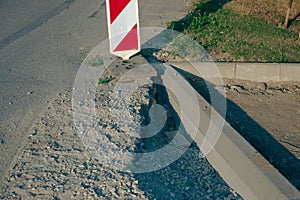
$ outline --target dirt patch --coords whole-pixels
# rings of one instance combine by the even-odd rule
[[[300,82],[270,83],[261,83],[239,80],[224,79],[225,84],[220,86],[214,86],[216,91],[225,90],[227,102],[227,112],[225,117],[227,122],[243,136],[251,145],[289,180],[295,187],[300,188],[300,109]],[[197,76],[181,71],[195,89],[210,103],[210,96],[205,81]],[[219,98],[225,98],[220,93]]]
[[[247,114],[267,131],[296,157],[300,160],[300,83],[293,82],[279,83],[262,83],[240,80],[229,80],[228,78],[225,82],[226,97],[244,110]],[[239,128],[243,129],[243,125]]]
[[[283,21],[286,14],[288,5],[288,1],[284,0],[272,0],[274,1],[266,0],[255,1],[251,0],[234,0],[236,1],[232,1],[225,5],[225,7],[230,8],[231,8],[237,12],[242,14],[245,15],[259,16],[263,17],[268,20],[277,23],[279,23]],[[295,17],[298,21],[300,19],[299,15],[297,18],[300,8],[300,2],[298,1],[294,1],[293,4],[290,15],[290,19]]]
[[[300,82],[270,83],[260,83],[238,80],[225,80],[225,86],[226,96],[228,100],[228,110],[226,118],[235,129],[274,166],[295,186],[300,189],[300,89]]]

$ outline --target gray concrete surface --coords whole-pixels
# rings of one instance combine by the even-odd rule
[[[94,0],[89,1],[79,0],[64,1],[60,0],[49,1],[43,0],[13,0],[11,1],[0,1],[0,24],[1,28],[0,33],[0,103],[1,107],[0,112],[0,179],[5,174],[6,170],[21,148],[30,125],[38,114],[45,106],[45,102],[52,100],[58,91],[64,88],[72,87],[77,71],[84,57],[81,52],[88,52],[102,41],[107,38],[106,13],[105,0],[98,1]],[[141,0],[140,2],[140,27],[151,26],[165,26],[165,22],[182,18],[186,14],[188,2],[177,0],[161,1],[157,0],[151,1]]]
[[[281,63],[280,66],[281,66],[280,70],[280,77],[282,81],[284,81],[295,80],[300,81],[300,64],[294,63]]]
[[[280,81],[280,64],[260,63],[255,64],[249,63],[237,63],[236,68],[236,77],[240,78],[238,79],[248,80],[261,81],[265,80],[276,81]]]
[[[248,80],[253,81],[262,81],[260,82],[269,81],[275,82],[282,81],[300,81],[300,63],[245,63],[223,62],[215,62],[214,64],[218,67],[221,77],[227,78]],[[172,62],[171,65],[193,72],[195,72],[192,65],[186,62]],[[208,66],[214,63],[206,62],[197,62],[196,65],[201,67],[201,70],[204,70],[210,67]],[[217,73],[215,76],[218,77]]]
[[[65,1],[61,0],[46,1],[34,0],[11,0],[9,1],[1,1],[0,14],[1,27],[0,34],[0,41],[7,37],[11,36],[13,33],[17,32],[22,28],[30,24],[41,16],[41,13],[44,14],[52,10],[57,7]]]

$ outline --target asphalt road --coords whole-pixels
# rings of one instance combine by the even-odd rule
[[[82,51],[88,52],[96,46],[107,37],[106,15],[105,0],[50,0],[0,0],[0,98],[0,178],[4,177],[5,173],[11,162],[16,156],[29,135],[28,131],[32,122],[45,107],[47,101],[51,101],[62,89],[72,87],[78,69],[82,60]],[[140,10],[140,27],[147,27],[152,26],[161,27],[166,26],[166,22],[184,17],[187,12],[188,1],[176,0],[168,0],[164,1],[156,0],[149,1],[141,0],[139,4]]]

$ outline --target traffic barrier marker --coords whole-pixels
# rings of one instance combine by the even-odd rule
[[[106,0],[107,15],[108,27],[109,38],[110,48],[110,53],[115,55],[124,59],[128,59],[132,56],[140,51],[140,37],[139,28],[138,5],[138,0]]]

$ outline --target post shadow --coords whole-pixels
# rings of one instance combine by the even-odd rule
[[[231,199],[241,199],[238,195],[234,196],[231,192],[227,184],[218,173],[203,156],[197,144],[188,136],[184,135],[187,139],[193,141],[182,156],[166,167],[150,172],[134,174],[135,179],[138,180],[138,188],[144,192],[144,195],[151,199],[189,199],[210,198],[214,199],[218,197],[221,198],[231,196]],[[179,116],[172,106],[170,102],[167,90],[163,85],[157,84],[158,80],[152,82],[154,82],[153,96],[155,100],[150,101],[150,103],[155,101],[158,104],[162,105],[167,112],[167,120],[162,130],[154,136],[148,138],[138,139],[136,146],[140,146],[142,142],[144,150],[139,149],[135,152],[141,153],[152,152],[169,144],[175,136],[176,132],[179,128],[181,121]],[[148,56],[144,56],[157,72],[158,77],[165,74],[165,70],[154,66],[157,64],[163,64],[152,56]],[[184,130],[183,124],[180,125]],[[145,121],[149,123],[149,119]],[[170,134],[173,130],[174,134]]]
[[[226,116],[223,116],[230,125],[241,134],[244,138],[248,142],[267,160],[283,175],[299,190],[300,188],[300,160],[298,159],[288,150],[281,144],[266,130],[262,127],[254,120],[240,107],[232,101],[228,99],[221,94],[215,89],[213,84],[206,81],[202,78],[181,69],[174,67],[178,72],[186,78],[194,89],[201,95],[210,103],[210,96],[209,91],[206,84],[212,84],[212,87],[208,87],[216,94],[217,94],[217,98],[225,98],[227,102],[227,112]],[[214,108],[218,111],[220,108],[216,107]]]

